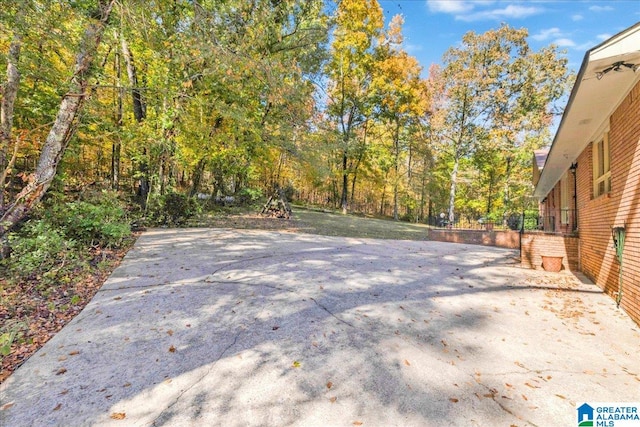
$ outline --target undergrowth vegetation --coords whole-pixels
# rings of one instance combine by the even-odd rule
[[[155,195],[150,198],[146,208],[145,222],[149,225],[172,226],[180,226],[185,224],[188,219],[202,212],[202,206],[194,197],[190,197],[184,194],[175,192],[171,192],[163,195]]]
[[[92,191],[73,197],[54,192],[23,222],[7,235],[2,244],[2,256],[0,260],[0,359],[2,366],[0,373],[0,382],[18,365],[78,313],[93,296],[101,284],[135,239],[130,226],[132,219],[130,210],[114,191]]]
[[[5,251],[9,255],[0,261],[0,266],[8,275],[9,281],[28,279],[37,279],[40,286],[53,285],[59,279],[70,272],[87,265],[89,251],[96,248],[106,248],[113,249],[121,247],[131,235],[131,228],[124,204],[118,199],[116,194],[111,192],[103,192],[89,195],[77,200],[67,201],[60,197],[52,197],[29,219],[8,235]]]
[[[201,222],[210,218],[225,217],[249,210],[258,212],[260,192],[227,196],[222,200],[202,200],[177,192],[151,196],[144,207],[113,191],[86,190],[81,192],[50,191],[46,198],[30,216],[6,235],[0,246],[0,382],[76,315],[88,303],[134,242],[136,235],[131,228],[156,227],[176,227],[211,224]]]

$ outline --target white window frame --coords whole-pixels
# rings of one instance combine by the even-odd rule
[[[608,131],[604,132],[602,137],[592,143],[593,161],[593,197],[596,198],[611,192],[611,180],[609,135]],[[599,150],[601,146],[603,150]]]

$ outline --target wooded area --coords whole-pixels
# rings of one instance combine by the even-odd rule
[[[502,26],[483,34],[469,33],[428,71],[403,49],[402,16],[396,16],[386,25],[377,0],[342,0],[336,4],[318,0],[161,0],[150,2],[131,0],[6,0],[0,12],[0,60],[3,70],[0,139],[0,235],[4,235],[32,212],[53,184],[61,192],[92,186],[118,191],[122,198],[132,197],[144,208],[159,195],[175,193],[225,198],[264,200],[280,187],[300,202],[416,221],[447,211],[450,221],[460,216],[501,218],[504,213],[527,209],[530,190],[530,157],[533,150],[548,144],[556,102],[565,94],[570,80],[566,60],[554,45],[535,52],[527,45],[527,30]]]

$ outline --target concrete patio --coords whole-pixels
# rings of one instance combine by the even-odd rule
[[[566,426],[576,424],[576,404],[583,402],[640,402],[640,329],[595,286],[567,272],[554,274],[518,268],[515,250],[448,243],[345,238],[279,232],[221,229],[164,229],[145,232],[85,310],[0,386],[0,426],[46,425],[183,426],[199,425],[259,426]]]

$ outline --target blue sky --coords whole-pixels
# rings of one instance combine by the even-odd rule
[[[583,1],[579,0],[554,1],[462,0],[379,0],[387,22],[396,14],[402,14],[405,20],[404,32],[405,38],[405,50],[419,60],[425,71],[425,77],[431,63],[441,63],[442,56],[449,47],[458,44],[465,33],[469,31],[481,33],[505,23],[517,28],[523,27],[529,29],[529,44],[535,50],[552,43],[565,50],[569,61],[569,67],[577,73],[586,51],[601,42],[640,21],[640,0]]]

